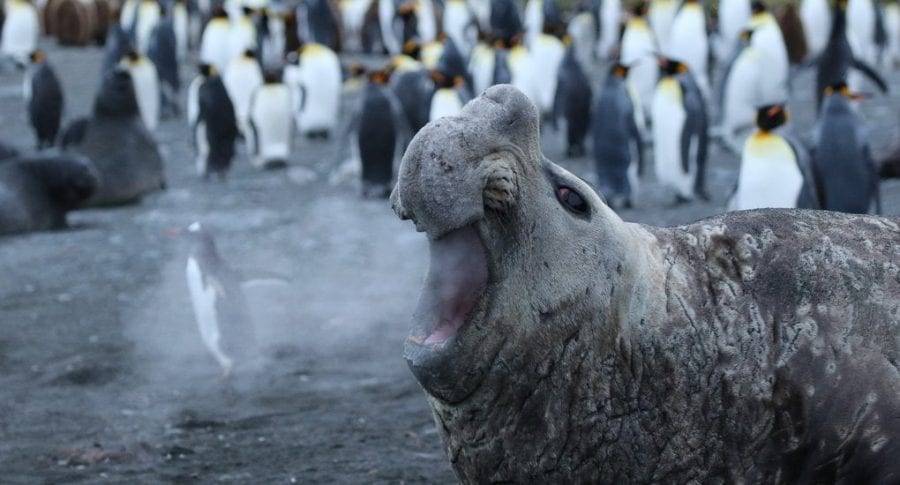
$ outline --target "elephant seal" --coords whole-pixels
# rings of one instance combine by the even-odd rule
[[[156,141],[142,122],[133,84],[130,73],[122,68],[117,68],[105,75],[101,88],[96,98],[92,117],[73,121],[62,136],[62,144],[65,150],[84,155],[92,161],[100,174],[100,186],[88,205],[100,206],[134,203],[147,193],[165,188],[164,164]]]
[[[78,207],[92,195],[98,184],[97,176],[88,160],[81,157],[60,156],[56,157],[26,158],[16,158],[0,161],[0,235],[62,228],[66,227],[66,213]]]
[[[430,267],[405,346],[405,359],[425,390],[452,466],[463,483],[790,483],[858,481],[883,484],[900,480],[900,279],[900,221],[887,218],[790,209],[735,212],[676,228],[657,228],[623,222],[586,183],[544,158],[540,152],[537,110],[522,93],[508,86],[495,86],[466,106],[460,115],[430,122],[412,141],[402,161],[391,204],[402,219],[411,219],[430,241]]]

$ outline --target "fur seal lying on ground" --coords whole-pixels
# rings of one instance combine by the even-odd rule
[[[124,68],[117,68],[105,75],[102,86],[95,100],[93,117],[86,119],[80,119],[71,123],[62,137],[63,150],[70,150],[88,157],[96,167],[100,176],[100,186],[89,205],[112,205],[136,202],[147,193],[165,188],[165,180],[163,160],[155,140],[141,120],[131,76]]]
[[[426,392],[451,462],[461,482],[559,483],[704,482],[784,483],[858,481],[877,483],[900,481],[900,293],[900,220],[803,210],[766,210],[731,213],[676,228],[656,228],[623,222],[586,183],[544,158],[540,151],[537,110],[522,93],[508,86],[495,86],[467,105],[460,115],[433,121],[415,137],[404,156],[391,202],[401,218],[410,219],[430,239],[431,263],[404,355]]]
[[[92,195],[98,185],[97,177],[89,162],[82,157],[62,156],[45,158],[17,158],[0,161],[0,235],[61,228],[66,227],[66,212],[78,207]]]

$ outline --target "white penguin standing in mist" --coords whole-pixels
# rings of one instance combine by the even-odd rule
[[[203,343],[222,368],[224,377],[230,377],[236,365],[249,360],[255,352],[255,332],[241,284],[240,276],[220,256],[213,238],[200,223],[196,222],[187,227],[187,234],[192,237],[192,245],[185,269],[188,287],[197,324]]]

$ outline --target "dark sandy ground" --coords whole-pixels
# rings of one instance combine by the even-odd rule
[[[204,183],[196,175],[183,119],[164,120],[157,134],[166,156],[169,189],[131,207],[73,212],[71,230],[0,238],[0,483],[420,483],[445,483],[454,481],[424,398],[401,357],[401,346],[427,262],[425,239],[395,217],[385,202],[361,200],[357,180],[340,172],[335,151],[339,141],[313,143],[301,140],[288,170],[257,172],[239,159],[228,183]],[[240,268],[268,268],[290,277],[290,285],[261,287],[248,292],[263,353],[258,370],[245,372],[228,384],[202,346],[193,319],[183,274],[187,243],[170,231],[201,220],[216,236],[224,257]],[[648,181],[636,209],[623,213],[624,219],[655,224],[686,223],[721,211],[736,176],[737,159],[716,148],[711,155],[710,186],[714,201],[669,208],[672,195]],[[60,49],[47,42],[48,54],[65,84],[68,119],[88,113],[96,86],[100,54],[98,49]],[[21,74],[8,69],[0,74],[0,139],[25,149],[33,144],[20,95]],[[898,132],[898,76],[893,76],[894,97],[881,97],[862,105],[877,151],[892,143]],[[811,126],[811,74],[798,76],[794,118],[799,126]],[[544,133],[546,155],[592,180],[590,160],[560,160],[563,151],[557,134]],[[900,183],[884,184],[886,213],[900,214]],[[352,109],[351,91],[345,111]]]

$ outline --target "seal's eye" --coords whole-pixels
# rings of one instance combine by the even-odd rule
[[[582,196],[572,188],[565,186],[561,186],[556,189],[557,198],[564,206],[570,210],[578,214],[585,214],[589,211],[589,206]]]

